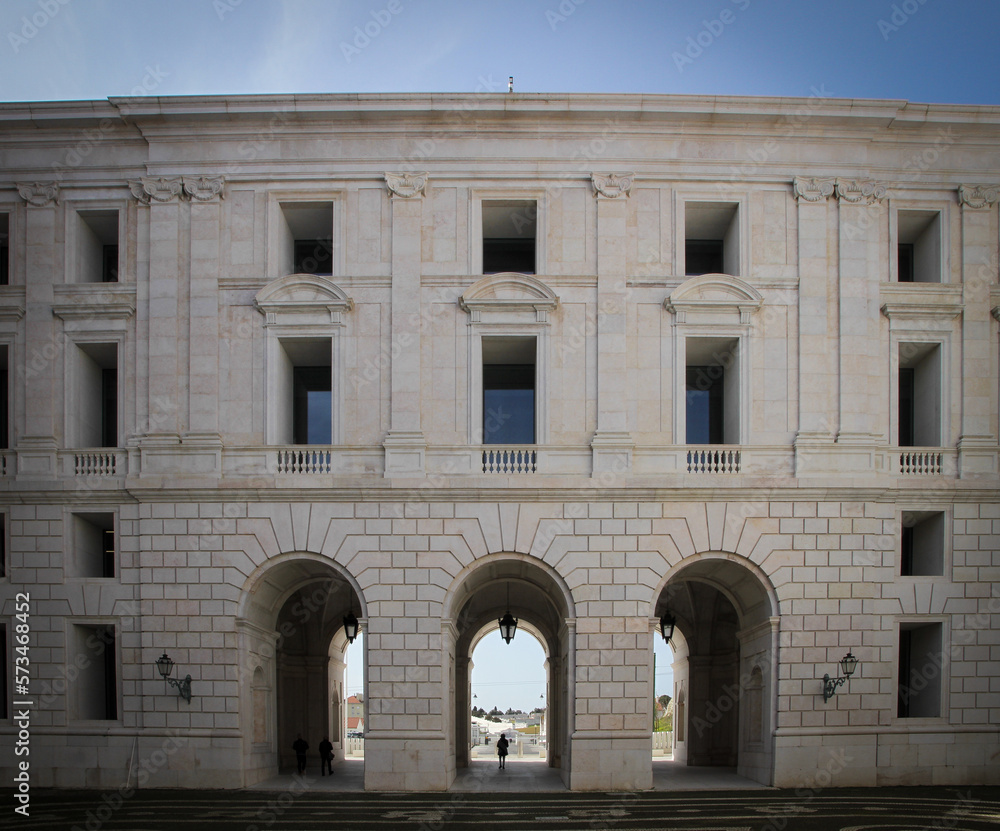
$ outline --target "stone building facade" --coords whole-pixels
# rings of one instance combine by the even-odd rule
[[[584,95],[413,95],[118,99],[0,106],[0,353],[3,382],[0,502],[4,548],[0,617],[6,659],[4,735],[16,734],[17,656],[30,654],[31,758],[34,785],[111,787],[132,776],[144,786],[243,787],[289,768],[295,733],[341,741],[346,614],[356,615],[365,634],[366,788],[445,790],[469,759],[469,658],[477,642],[508,609],[546,650],[548,759],[571,789],[650,788],[653,644],[663,614],[674,616],[676,758],[694,765],[733,765],[752,780],[782,786],[998,782],[1000,766],[1000,501],[998,497],[1000,108],[841,100]],[[190,702],[162,680],[153,662],[165,651],[191,680]],[[827,701],[823,680],[849,651],[860,663]]]

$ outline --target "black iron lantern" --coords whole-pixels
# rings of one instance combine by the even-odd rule
[[[358,634],[359,626],[359,621],[353,613],[353,611],[349,611],[347,615],[344,615],[343,622],[345,633],[349,643],[353,643]]]
[[[663,639],[668,642],[672,636],[675,628],[676,618],[667,611],[662,616],[660,619],[660,629]]]
[[[834,696],[837,688],[842,685],[852,676],[856,669],[859,662],[857,658],[849,651],[839,662],[839,666],[843,675],[836,678],[832,678],[827,674],[824,675],[823,682],[823,697],[824,703]]]
[[[507,585],[507,610],[503,617],[498,620],[501,636],[508,645],[514,637],[518,623],[518,619],[511,614],[509,607],[509,582]]]
[[[155,662],[158,672],[168,685],[176,688],[180,696],[187,702],[191,702],[191,677],[189,674],[182,680],[174,679],[169,677],[174,666],[174,662],[165,652]]]

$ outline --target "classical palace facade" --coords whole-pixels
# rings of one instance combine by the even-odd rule
[[[676,759],[689,764],[731,766],[754,781],[782,786],[1000,782],[1000,462],[998,458],[1000,109],[887,101],[605,95],[415,94],[160,98],[0,105],[0,520],[3,526],[0,632],[6,659],[1,734],[13,740],[28,708],[34,785],[244,787],[289,769],[297,732],[315,744],[327,731],[342,755],[345,616],[364,631],[365,787],[444,790],[469,762],[470,653],[507,610],[543,644],[546,655],[548,759],[571,789],[640,789],[652,786],[653,643],[663,618],[674,620]],[[154,662],[165,653],[176,663],[167,685]],[[849,652],[858,664],[846,681],[839,663]],[[1,759],[8,782],[18,758]]]

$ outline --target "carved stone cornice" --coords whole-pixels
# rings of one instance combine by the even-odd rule
[[[55,182],[36,182],[32,183],[16,183],[16,187],[20,196],[30,205],[36,207],[44,207],[50,203],[57,204],[59,192],[59,184]]]
[[[973,209],[982,209],[990,207],[997,202],[1000,195],[1000,187],[993,185],[960,185],[958,189],[959,205]]]
[[[623,196],[628,197],[636,174],[617,174],[601,175],[596,173],[591,175],[595,198],[602,198],[615,199]]]
[[[183,189],[182,177],[143,177],[137,180],[129,180],[128,184],[132,194],[140,203],[148,205],[153,201],[163,203],[169,202],[175,199],[180,199]]]
[[[887,193],[887,187],[883,184],[872,179],[854,180],[844,180],[838,179],[835,184],[835,193],[842,203],[871,205],[882,202]]]
[[[183,191],[192,201],[205,202],[211,201],[217,198],[224,199],[225,176],[219,176],[213,177],[201,176],[199,177],[183,177]]]
[[[428,173],[413,174],[409,172],[398,174],[386,172],[384,176],[388,187],[392,195],[407,199],[423,195],[428,178]]]
[[[797,201],[816,203],[826,201],[834,192],[836,180],[832,178],[800,177],[794,177],[793,182],[793,193]]]

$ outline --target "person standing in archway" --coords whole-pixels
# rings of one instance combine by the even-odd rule
[[[309,744],[302,738],[301,734],[297,734],[297,738],[292,747],[295,752],[297,761],[298,773],[300,775],[304,774],[306,769],[306,754],[309,748]]]
[[[332,766],[333,752],[333,746],[328,737],[325,735],[318,748],[321,759],[321,776],[326,775],[327,769],[332,776],[333,774]]]
[[[509,743],[505,736],[502,732],[497,742],[497,752],[499,759],[499,769],[505,769],[505,760],[508,753],[508,749]]]

